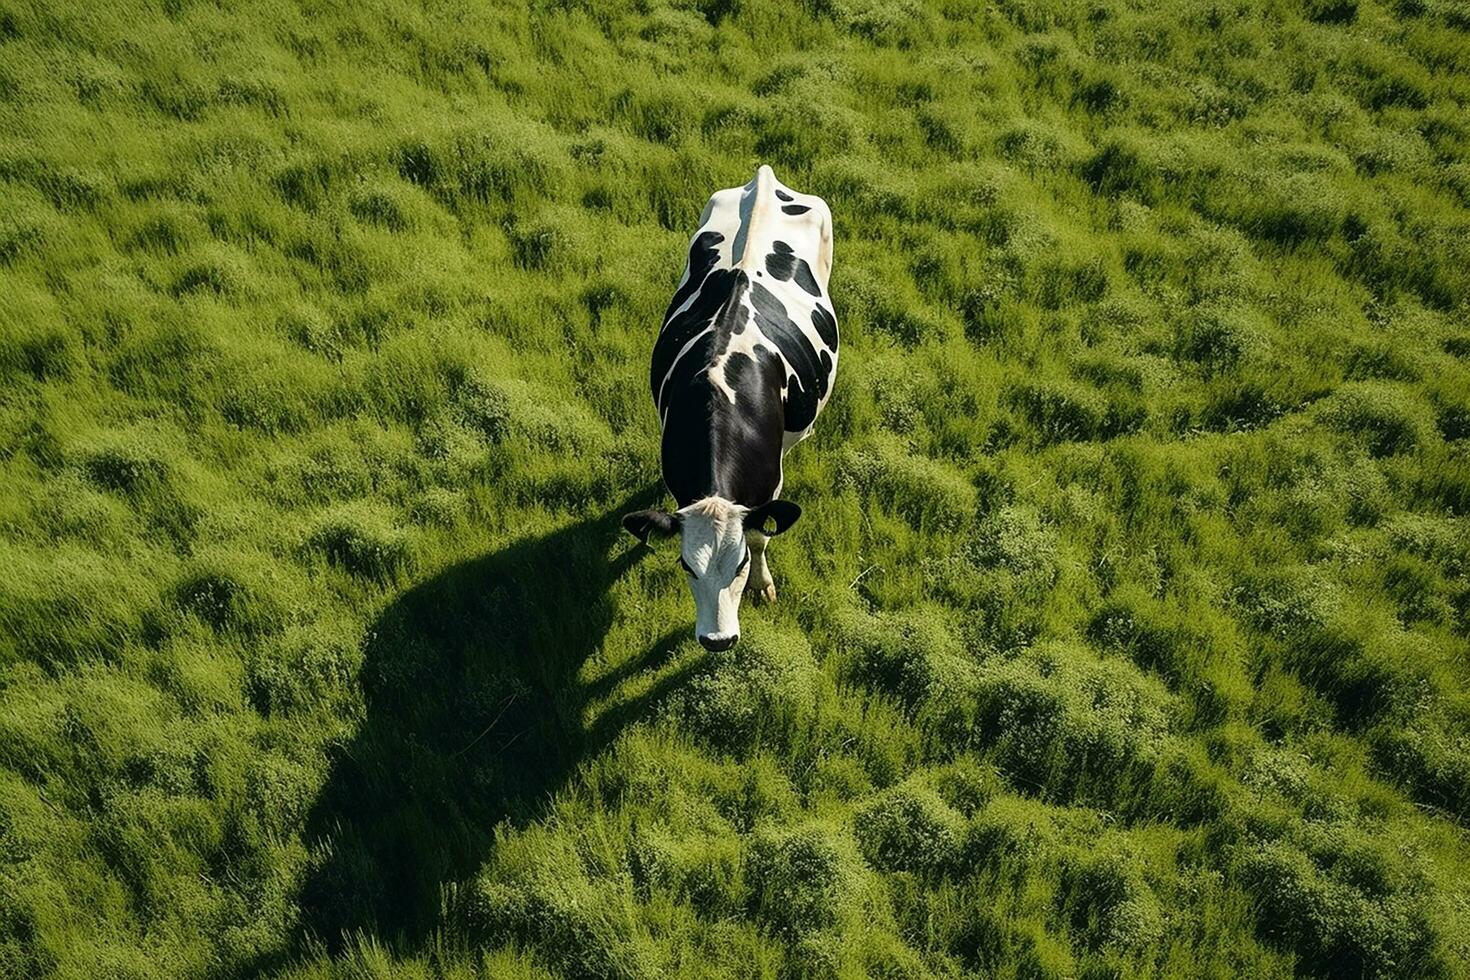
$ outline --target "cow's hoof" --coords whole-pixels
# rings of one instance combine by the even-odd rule
[[[770,580],[766,585],[762,586],[753,580],[748,582],[745,589],[745,595],[755,604],[761,604],[774,602],[776,598],[776,590],[774,581]]]

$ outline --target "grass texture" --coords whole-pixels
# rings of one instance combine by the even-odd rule
[[[1470,972],[1470,11],[1463,0],[997,0],[664,0],[0,3],[0,976],[76,978],[333,977],[1466,977]],[[845,341],[836,395],[785,481],[806,516],[771,552],[780,604],[744,612],[742,645],[714,658],[692,644],[692,605],[670,549],[643,550],[617,530],[620,514],[661,499],[646,363],[696,219],[710,190],[747,181],[759,162],[833,206],[837,239],[833,290]]]

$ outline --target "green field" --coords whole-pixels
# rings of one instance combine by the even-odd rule
[[[998,0],[558,0],[533,2],[0,2],[0,977],[235,977],[1470,977],[1470,9],[1465,0]],[[781,601],[742,612],[742,643],[727,655],[702,651],[675,546],[643,548],[618,529],[621,514],[664,499],[647,362],[706,196],[750,179],[759,163],[832,205],[842,360],[832,404],[787,463],[785,491],[805,515],[770,551]]]

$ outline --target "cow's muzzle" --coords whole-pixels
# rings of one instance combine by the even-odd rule
[[[698,641],[704,648],[712,652],[721,652],[729,649],[738,641],[739,633],[730,634],[712,634],[699,636]]]

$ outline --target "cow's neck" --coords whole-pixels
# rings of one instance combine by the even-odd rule
[[[663,431],[662,462],[665,482],[681,508],[709,496],[751,507],[768,502],[780,489],[783,423],[779,375],[769,370],[761,372],[747,359],[726,372],[726,381],[737,396],[735,404],[702,373],[674,396]]]

